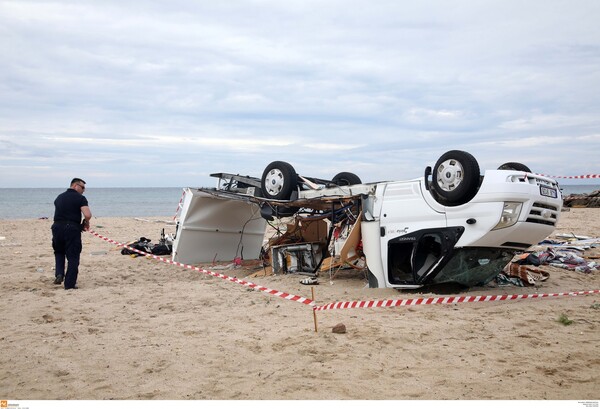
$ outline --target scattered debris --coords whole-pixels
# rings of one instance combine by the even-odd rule
[[[136,250],[155,255],[170,255],[172,252],[172,238],[165,235],[164,229],[162,229],[161,236],[159,243],[155,244],[151,243],[151,239],[144,237],[140,237],[140,239],[132,242],[126,243],[128,247]],[[124,248],[120,251],[122,255],[140,255],[137,252],[128,248]]]
[[[282,273],[297,273],[301,274],[306,273],[312,275],[320,262],[322,257],[322,246],[317,242],[315,243],[306,243],[290,244],[271,247],[272,257],[271,255],[273,273],[277,274]]]
[[[346,326],[342,323],[339,323],[332,328],[332,333],[334,333],[343,334],[347,332]]]
[[[546,281],[549,277],[549,273],[537,267],[544,265],[590,274],[600,271],[600,263],[594,260],[599,258],[595,256],[584,257],[585,251],[596,247],[600,244],[600,238],[592,238],[571,233],[555,235],[556,240],[548,239],[541,241],[540,245],[548,246],[541,250],[522,253],[514,257],[511,261],[496,278],[497,284],[501,286],[510,285],[520,286],[535,285],[540,281]]]
[[[318,285],[319,283],[317,278],[315,277],[307,277],[300,281],[301,284],[306,285]]]

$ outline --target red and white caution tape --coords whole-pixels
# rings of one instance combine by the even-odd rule
[[[173,261],[164,257],[159,256],[144,252],[124,244],[105,237],[95,232],[90,230],[89,233],[105,241],[166,263],[193,270],[215,277],[227,280],[274,296],[293,301],[313,307],[314,311],[341,309],[348,309],[408,306],[440,304],[450,304],[514,300],[525,299],[548,298],[567,296],[573,296],[593,294],[600,294],[600,290],[541,294],[494,295],[437,297],[408,299],[360,301],[335,302],[317,306],[314,300],[265,287],[257,284],[219,273],[217,273],[198,267]]]
[[[184,189],[182,195],[180,199],[174,215],[173,218],[173,220],[177,220],[176,219],[179,213],[180,209],[182,209],[182,205],[185,195],[186,191]]]
[[[600,178],[600,174],[589,174],[585,175],[569,176],[552,176],[541,174],[539,175],[547,177],[554,179],[589,179]]]
[[[166,263],[193,270],[209,275],[236,283],[256,290],[264,292],[277,297],[297,302],[314,307],[315,303],[313,300],[303,297],[271,289],[257,284],[219,273],[217,273],[194,266],[173,261],[167,258],[147,253],[131,247],[126,244],[115,241],[90,230],[89,233],[105,241],[118,246],[123,247],[140,254]]]
[[[438,304],[451,304],[475,302],[503,301],[520,299],[543,298],[547,298],[565,296],[573,296],[591,294],[599,294],[600,290],[592,290],[590,291],[569,292],[563,293],[539,294],[498,295],[476,296],[444,297],[421,298],[415,299],[403,299],[389,300],[367,301],[336,302],[314,307],[316,311],[324,310],[339,309],[367,308],[408,306]]]

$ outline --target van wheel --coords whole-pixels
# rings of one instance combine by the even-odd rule
[[[440,203],[449,206],[456,206],[466,203],[474,197],[479,186],[480,178],[480,169],[476,159],[470,154],[466,152],[457,150],[445,152],[437,161],[432,174],[432,186],[436,193]]]
[[[292,193],[297,186],[298,182],[298,176],[293,166],[286,162],[276,161],[268,165],[264,171],[261,180],[261,187],[264,197],[269,199],[284,200],[290,199]]]
[[[351,185],[360,184],[362,183],[361,179],[355,174],[350,172],[341,172],[334,176],[332,180],[333,183],[338,186],[347,186]]]
[[[529,167],[523,164],[514,162],[509,162],[501,165],[498,169],[499,170],[510,170],[523,171],[528,173],[532,173]]]

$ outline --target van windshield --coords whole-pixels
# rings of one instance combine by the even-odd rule
[[[456,283],[467,286],[480,286],[488,283],[501,272],[504,267],[510,262],[516,251],[506,249],[488,248],[480,248],[468,247],[464,248],[456,249],[451,258],[429,284]]]

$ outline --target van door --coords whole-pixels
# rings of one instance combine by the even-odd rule
[[[414,233],[429,229],[443,229],[447,226],[445,214],[431,207],[423,198],[421,182],[417,180],[410,181],[387,183],[381,199],[381,209],[379,214],[380,226],[380,240],[382,264],[388,271],[384,274],[390,284],[416,284],[413,274],[412,258],[416,237]],[[394,243],[391,247],[388,243]]]
[[[388,240],[387,247],[388,260],[387,265],[387,281],[393,285],[422,285],[434,278],[450,258],[455,245],[464,231],[464,227],[454,227],[450,228],[425,229]]]

